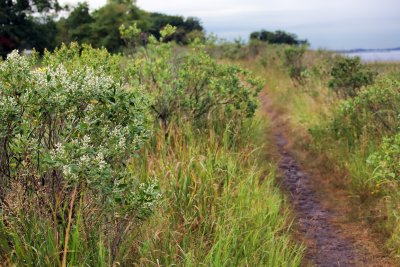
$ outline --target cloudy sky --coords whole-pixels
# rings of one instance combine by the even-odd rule
[[[200,18],[207,32],[214,33],[223,38],[232,40],[239,37],[247,39],[250,32],[261,29],[274,30],[281,29],[295,33],[301,38],[307,38],[314,48],[346,49],[357,48],[383,48],[400,47],[400,0],[204,0],[200,1],[178,0],[137,0],[138,6],[148,11],[161,12],[173,15],[194,16]],[[106,0],[88,0],[91,9],[97,8],[105,4]],[[62,0],[61,2],[77,3],[77,0]]]

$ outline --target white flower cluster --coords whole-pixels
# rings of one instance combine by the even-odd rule
[[[15,110],[17,108],[17,104],[18,105],[16,100],[15,97],[8,96],[4,96],[4,97],[0,95],[0,108],[4,110]]]
[[[60,143],[56,144],[54,149],[50,150],[50,157],[54,164],[54,166],[62,167],[62,172],[65,178],[76,181],[81,174],[85,174],[91,173],[91,175],[98,175],[95,173],[100,173],[106,169],[108,165],[106,161],[104,156],[103,147],[98,147],[95,149],[91,141],[90,136],[86,135],[79,139],[75,139],[71,140],[70,145],[66,146]]]
[[[64,147],[61,143],[57,143],[55,146],[55,148],[50,151],[51,160],[56,161],[65,157],[65,151]]]
[[[150,209],[150,210],[154,208],[162,196],[161,191],[160,193],[158,182],[154,181],[150,183],[142,183],[139,185],[139,189],[145,197],[143,198],[146,200],[144,204],[143,202],[143,207]]]
[[[105,168],[107,164],[104,158],[104,154],[101,152],[99,152],[95,158],[95,160],[98,164],[100,170],[106,169]]]
[[[116,140],[117,140],[116,149],[122,150],[122,151],[126,150],[126,144],[127,146],[126,137],[129,133],[129,131],[128,127],[123,127],[119,125],[118,126],[114,128],[112,132],[110,134],[110,138]]]
[[[7,55],[7,60],[1,63],[0,66],[0,72],[3,72],[9,70],[21,73],[26,71],[29,70],[30,66],[28,59],[25,57],[20,55],[17,50],[13,50],[12,52]]]
[[[46,54],[40,67],[35,67],[33,60],[20,55],[15,51],[9,55],[7,60],[0,63],[0,124],[0,135],[8,132],[6,126],[12,124],[21,129],[21,133],[13,133],[12,142],[13,153],[22,157],[26,171],[38,172],[37,175],[45,175],[51,179],[54,173],[61,174],[64,182],[71,185],[85,180],[88,190],[93,190],[97,195],[121,199],[125,197],[124,185],[131,192],[138,203],[145,199],[145,206],[152,207],[160,196],[156,185],[141,185],[142,191],[138,192],[137,183],[133,180],[126,182],[127,171],[126,164],[130,159],[128,154],[141,147],[147,134],[147,110],[149,99],[130,88],[125,88],[121,81],[116,83],[107,73],[108,68],[96,65],[92,69],[89,64],[76,65],[75,59],[69,58],[64,62],[63,55]],[[40,168],[37,168],[36,160],[40,161]],[[55,179],[60,179],[60,175],[56,175]],[[77,57],[81,56],[78,48]],[[109,205],[120,205],[116,202]],[[127,184],[118,185],[119,182]]]

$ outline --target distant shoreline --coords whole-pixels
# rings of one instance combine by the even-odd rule
[[[398,47],[396,48],[377,49],[365,49],[361,48],[357,49],[343,50],[337,50],[333,52],[335,52],[344,54],[359,53],[366,53],[387,52],[400,51],[400,47]]]

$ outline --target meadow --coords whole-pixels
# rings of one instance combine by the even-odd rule
[[[210,56],[205,45],[198,42],[184,49],[161,41],[174,32],[174,27],[166,27],[160,34],[161,40],[151,37],[146,47],[137,46],[135,39],[140,32],[135,26],[119,29],[133,53],[111,54],[105,50],[77,44],[63,45],[52,52],[46,52],[42,57],[34,53],[29,57],[20,55],[14,50],[0,65],[0,163],[0,261],[3,266],[290,266],[300,266],[304,249],[291,236],[293,215],[285,198],[277,186],[276,161],[270,157],[268,151],[273,149],[266,136],[270,125],[257,111],[259,91],[263,88],[263,82],[248,70],[232,63],[223,63]]]
[[[211,38],[196,38],[184,46],[169,41],[178,28],[168,25],[155,36],[148,35],[144,44],[142,30],[133,24],[119,27],[119,34],[124,43],[123,53],[111,53],[105,49],[76,43],[64,44],[52,51],[24,56],[13,50],[0,65],[0,263],[5,266],[300,266],[306,263],[307,246],[299,236],[297,217],[282,182],[283,174],[279,164],[282,154],[274,140],[277,116],[290,146],[290,157],[300,162],[305,171],[317,170],[326,179],[319,182],[333,185],[334,190],[343,191],[348,199],[344,203],[350,211],[349,219],[357,223],[361,222],[385,244],[384,252],[396,260],[400,253],[399,205],[400,103],[400,65],[394,62],[366,63],[357,58],[347,58],[329,51],[308,49],[306,41],[290,45],[269,43],[262,39],[262,33],[248,43],[224,43]],[[322,198],[334,205],[336,194],[328,195]],[[263,32],[267,36],[281,36],[282,32]],[[270,106],[262,106],[260,99],[268,102]],[[269,108],[273,111],[273,116],[264,110]]]
[[[399,168],[399,98],[400,64],[396,62],[370,62],[364,63],[354,58],[347,58],[329,51],[321,50],[306,50],[299,48],[254,43],[244,46],[227,44],[214,50],[216,57],[240,64],[266,79],[266,92],[280,118],[287,126],[287,132],[295,154],[307,169],[313,170],[334,188],[345,191],[349,199],[348,204],[351,210],[350,219],[359,223],[363,223],[383,240],[385,251],[397,260],[399,254],[399,196],[398,192],[400,175]]]

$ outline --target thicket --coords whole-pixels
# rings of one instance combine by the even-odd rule
[[[373,85],[360,92],[359,95],[354,98],[341,102],[336,112],[334,113],[331,126],[331,130],[334,134],[336,138],[342,139],[350,144],[354,144],[362,138],[375,138],[380,139],[383,137],[393,135],[398,131],[400,126],[399,120],[400,108],[399,110],[400,96],[400,85],[399,81],[386,78],[382,78]]]
[[[107,50],[72,44],[47,53],[40,60],[35,53],[30,57],[20,56],[15,50],[0,66],[0,163],[0,260],[4,265],[63,266],[164,265],[245,265],[300,266],[302,250],[290,242],[287,221],[288,214],[280,193],[273,187],[274,167],[263,168],[260,163],[262,155],[260,136],[264,129],[253,118],[257,103],[257,94],[262,84],[247,71],[239,67],[218,63],[207,54],[203,45],[194,44],[186,50],[162,41],[176,32],[174,27],[166,27],[160,34],[161,40],[150,36],[146,47],[138,47],[136,53],[130,56],[110,55]],[[140,33],[134,25],[120,31],[127,38],[140,38]]]

